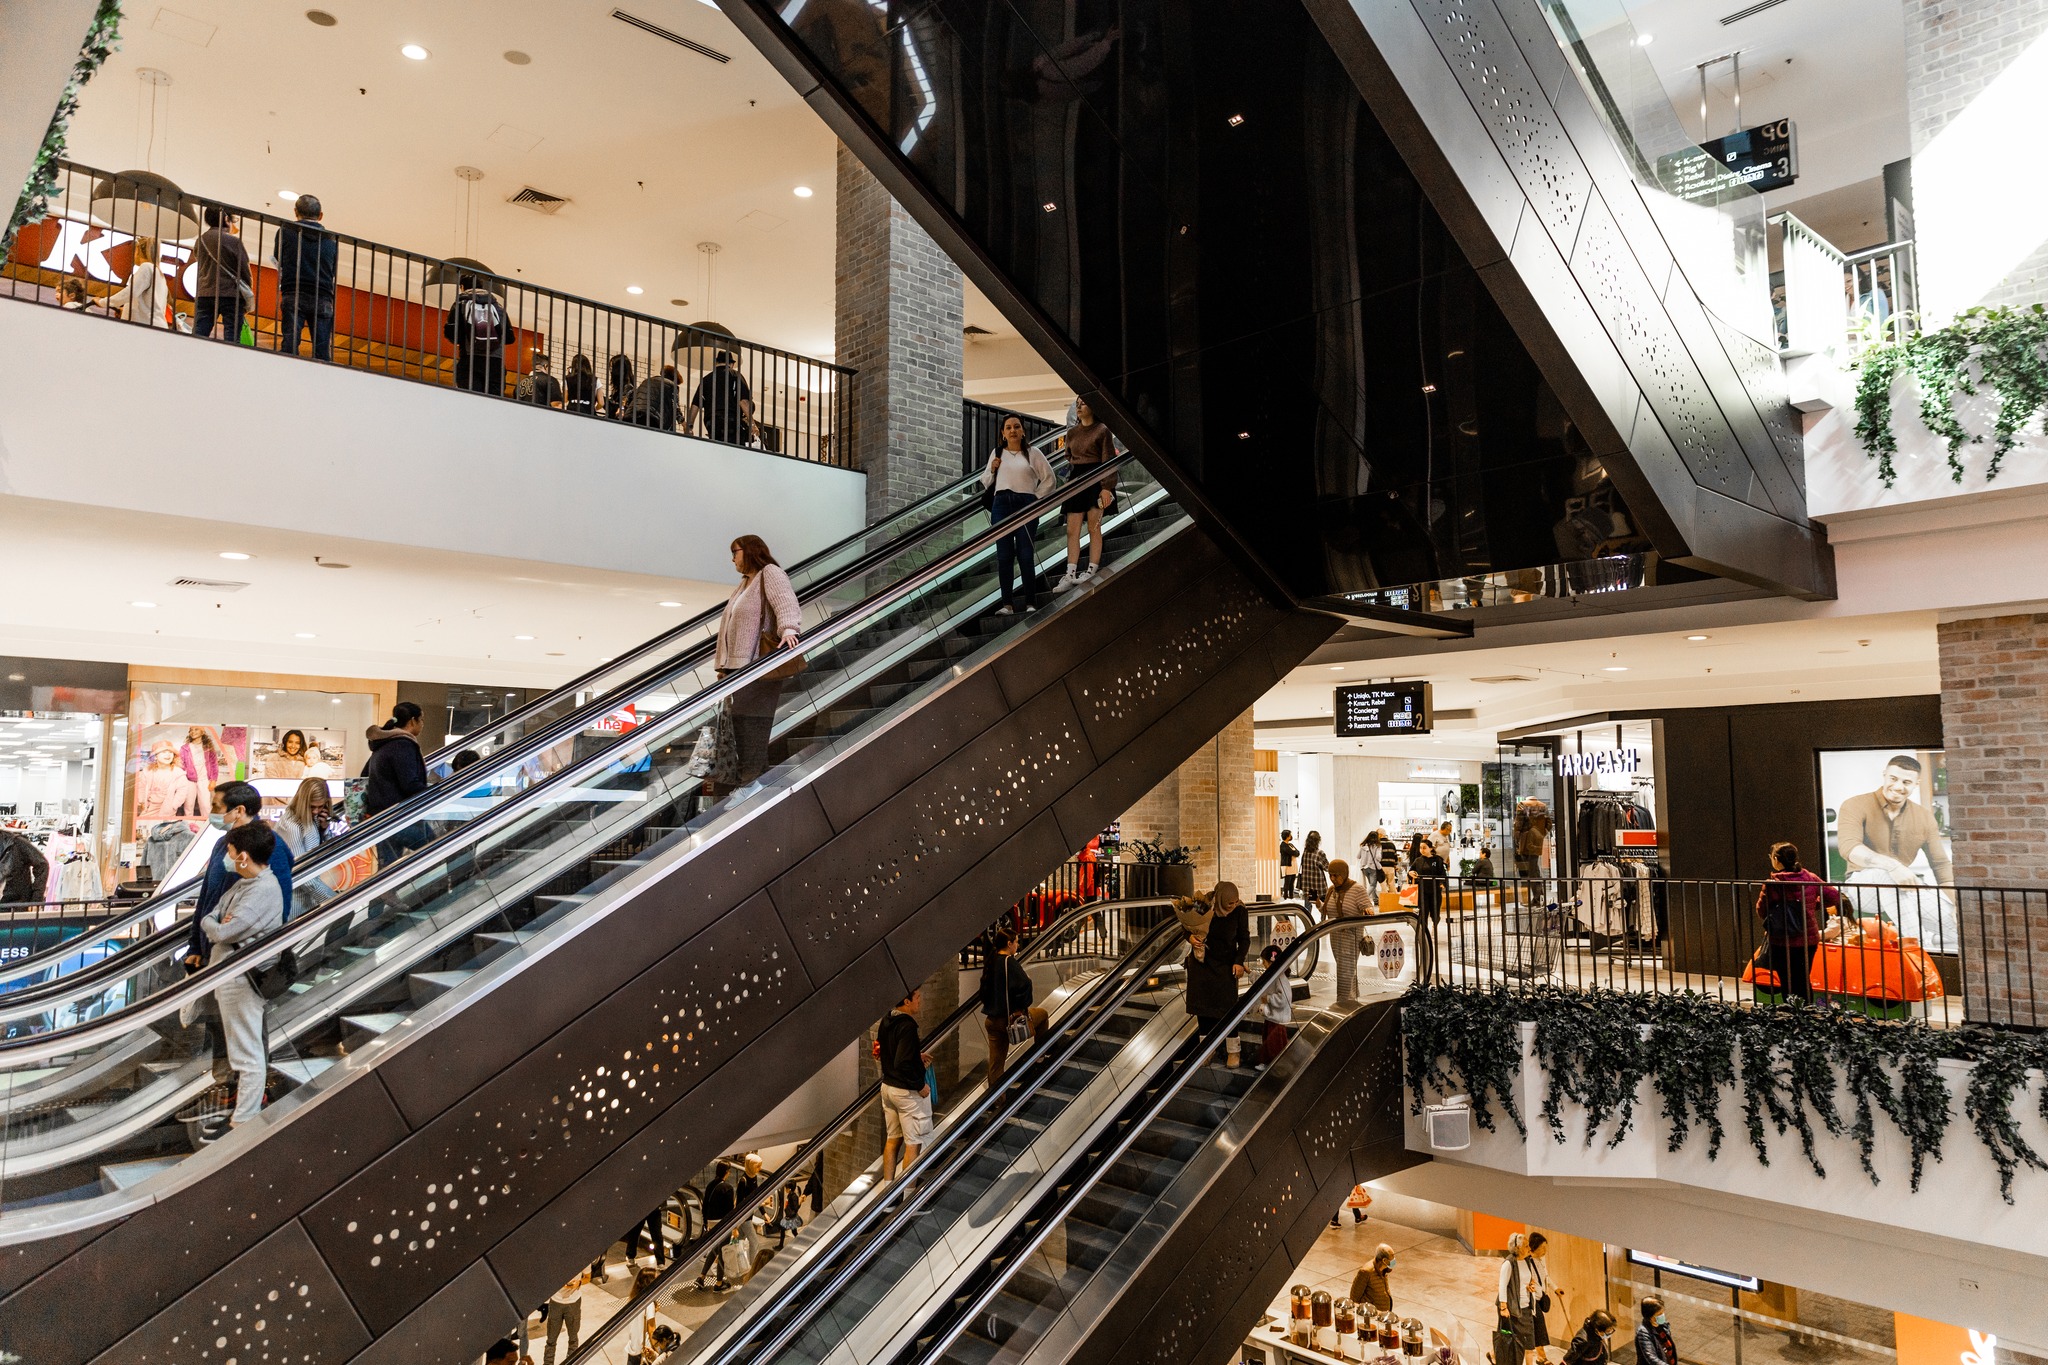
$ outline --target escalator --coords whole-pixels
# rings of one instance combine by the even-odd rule
[[[400,830],[432,833],[523,790],[539,777],[615,742],[642,719],[682,704],[716,680],[710,657],[722,608],[712,608],[424,756],[431,784],[427,791],[328,840],[294,866],[294,912],[303,914],[351,884],[382,842]],[[975,478],[963,478],[788,568],[792,586],[803,605],[806,632],[988,526]],[[70,969],[96,962],[110,950],[174,953],[185,935],[175,924],[197,896],[200,878],[185,877],[81,935],[0,965],[0,1025],[12,1035],[75,1021],[83,1009],[108,1007],[104,995],[53,984]],[[459,811],[447,810],[454,759],[467,750],[483,761],[464,770]],[[1058,431],[1036,443],[1058,469],[1064,457],[1051,447]],[[98,980],[120,975],[125,969],[103,968]]]
[[[969,1092],[906,1181],[820,1219],[808,1232],[823,1234],[741,1312],[722,1310],[687,1337],[671,1365],[833,1361],[837,1365],[1038,1358],[1059,1361],[1077,1341],[1114,1339],[1130,1304],[1160,1301],[1126,1282],[1172,1273],[1220,1213],[1230,1211],[1229,1245],[1255,1246],[1281,1211],[1326,1218],[1325,1196],[1407,1163],[1401,1152],[1401,1087],[1390,1012],[1408,973],[1367,986],[1366,1003],[1334,1004],[1332,977],[1313,973],[1328,926],[1275,938],[1272,927],[1304,912],[1293,906],[1254,906],[1253,960],[1268,941],[1284,946],[1274,970],[1313,1011],[1270,1068],[1257,1065],[1257,1029],[1237,1039],[1269,979],[1255,984],[1211,1043],[1198,1042],[1171,969],[1186,947],[1172,920],[1118,938],[1129,946],[995,1091]],[[638,1316],[635,1302],[570,1363],[615,1358]],[[1291,1159],[1287,1200],[1243,1208],[1247,1172],[1273,1180]],[[1298,1261],[1275,1244],[1271,1275],[1284,1276]],[[1170,1352],[1201,1342],[1182,1331],[1159,1359],[1195,1359]],[[834,1124],[784,1168],[792,1172],[839,1127]],[[1202,1279],[1204,1289],[1240,1288],[1227,1276]],[[1141,919],[1138,907],[1105,907],[1099,913]],[[1118,1347],[1093,1358],[1125,1359]],[[667,1281],[647,1291],[658,1303]],[[716,1231],[691,1250],[716,1244]]]
[[[1197,532],[1157,485],[1130,469],[1101,580],[1019,619],[995,616],[994,532],[968,536],[805,635],[803,672],[781,684],[770,772],[704,811],[690,750],[728,701],[764,684],[774,659],[733,675],[479,813],[447,797],[429,815],[450,823],[430,847],[298,916],[265,950],[295,949],[297,979],[268,1012],[273,1058],[301,1082],[252,1126],[190,1156],[165,1102],[207,1082],[205,1057],[178,1054],[177,1016],[231,966],[159,987],[141,953],[115,1013],[0,1043],[8,1094],[100,1069],[92,1087],[11,1127],[0,1167],[10,1208],[0,1219],[0,1347],[35,1360],[171,1359],[231,1303],[264,1323],[262,1349],[316,1361],[462,1358],[565,1279],[591,1229],[623,1226],[666,1194],[672,1170],[697,1170],[979,930],[988,917],[1098,831],[1329,634],[1331,621],[1277,608]],[[1008,524],[1038,526],[1041,564],[1060,520],[1057,492]],[[108,1061],[153,1035],[163,1050],[141,1067]],[[285,1320],[261,1310],[275,1292],[300,1302]]]

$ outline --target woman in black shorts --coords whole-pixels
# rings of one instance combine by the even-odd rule
[[[1091,467],[1107,462],[1115,452],[1114,439],[1106,426],[1097,421],[1087,399],[1076,400],[1076,420],[1063,440],[1069,463],[1068,479],[1075,487],[1062,503],[1067,525],[1067,563],[1065,576],[1052,587],[1055,593],[1063,592],[1093,578],[1099,572],[1102,556],[1101,521],[1104,511],[1114,507],[1113,476],[1082,482]],[[1084,521],[1088,532],[1089,560],[1084,569],[1080,562],[1081,533]]]

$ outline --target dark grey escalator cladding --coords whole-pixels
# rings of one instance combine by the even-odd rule
[[[1221,629],[1208,579],[1240,575],[1200,533],[1187,530],[1113,574],[862,737],[808,781],[687,854],[660,849],[589,889],[630,888],[562,943],[543,936],[485,992],[391,1035],[361,1062],[337,1069],[275,1126],[349,1134],[328,1170],[270,1139],[196,1162],[192,1180],[97,1236],[0,1303],[0,1344],[49,1365],[165,1350],[156,1328],[186,1307],[207,1274],[241,1275],[249,1259],[201,1237],[199,1257],[161,1255],[240,1198],[241,1227],[296,1225],[331,1273],[307,1292],[377,1336],[399,1332],[416,1358],[455,1359],[481,1351],[474,1287],[444,1324],[425,1305],[452,1283],[476,1287],[485,1273],[511,1305],[536,1301],[570,1274],[593,1233],[626,1226],[672,1188],[675,1171],[701,1168],[927,974],[1074,846],[1073,831],[1098,829],[1273,683],[1289,642],[1296,661],[1326,638],[1335,623],[1283,611],[1246,588],[1252,616]],[[1058,644],[1072,630],[1104,643],[1030,696],[988,683],[1007,658]],[[1207,639],[1199,666],[1166,668],[1136,690],[1106,687],[1127,658],[1173,659],[1179,639]],[[958,817],[973,832],[926,855],[913,849],[920,824]],[[879,754],[897,763],[913,736],[944,736],[921,771],[891,766],[878,794]],[[812,895],[832,896],[850,912],[844,932],[820,925]],[[340,1364],[354,1349],[343,1333],[311,1352],[311,1365]],[[910,848],[917,873],[895,877],[874,853]],[[1046,751],[1055,730],[1077,760]]]

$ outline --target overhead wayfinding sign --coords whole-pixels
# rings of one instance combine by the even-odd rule
[[[1425,734],[1430,732],[1433,718],[1431,685],[1425,681],[1337,686],[1334,691],[1333,716],[1335,734],[1339,737],[1362,737],[1393,734]]]
[[[1794,184],[1798,174],[1795,125],[1787,118],[1736,132],[1657,159],[1658,178],[1665,190],[1684,200],[1714,199],[1730,189],[1730,177],[1761,193]]]

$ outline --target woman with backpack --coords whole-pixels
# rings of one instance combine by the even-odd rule
[[[1841,904],[1840,892],[1800,864],[1799,850],[1792,843],[1782,841],[1772,845],[1770,855],[1773,870],[1759,892],[1754,909],[1766,932],[1765,965],[1774,975],[1783,1001],[1809,1001],[1812,963],[1822,936],[1827,913]]]

